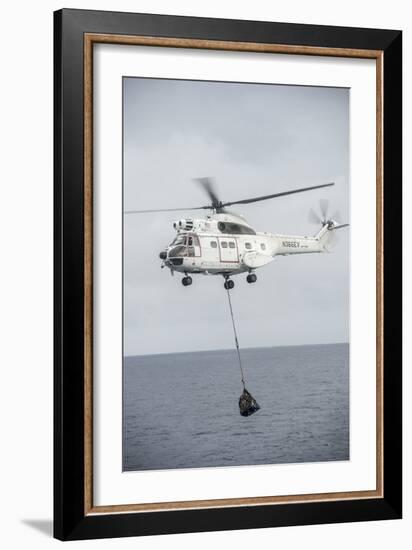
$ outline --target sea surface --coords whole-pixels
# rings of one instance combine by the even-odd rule
[[[123,426],[123,469],[128,471],[309,462],[349,460],[349,344],[344,344],[318,345],[246,349],[241,351],[247,388],[262,408],[249,418],[239,415],[238,400],[242,390],[236,352],[231,350],[126,357],[124,361]]]

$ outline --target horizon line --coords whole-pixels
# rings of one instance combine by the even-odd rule
[[[124,359],[131,357],[138,357],[158,355],[171,355],[189,353],[219,352],[220,351],[236,351],[235,347],[231,348],[207,349],[187,351],[165,352],[138,354],[123,355]],[[264,349],[274,348],[291,347],[318,346],[322,346],[342,344],[350,344],[350,341],[340,341],[336,342],[321,343],[305,344],[287,344],[271,346],[257,346],[239,348],[241,352],[243,350]]]

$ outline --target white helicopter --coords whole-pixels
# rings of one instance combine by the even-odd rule
[[[320,200],[321,217],[311,210],[309,214],[311,221],[321,225],[319,231],[313,236],[302,236],[275,234],[255,231],[241,215],[226,210],[226,208],[235,204],[246,204],[332,186],[334,182],[310,187],[295,189],[278,193],[235,201],[223,202],[218,198],[210,178],[197,178],[212,202],[201,207],[126,211],[125,214],[197,210],[212,210],[212,214],[200,219],[186,218],[174,222],[173,226],[177,232],[176,238],[158,255],[162,261],[161,267],[168,267],[173,275],[175,271],[183,273],[182,285],[187,286],[192,284],[191,274],[220,275],[224,277],[224,287],[228,290],[234,288],[234,282],[231,277],[238,274],[247,273],[247,283],[255,283],[257,279],[255,270],[272,262],[276,256],[283,255],[329,252],[327,246],[330,241],[331,232],[349,226],[336,221],[337,215],[328,219],[327,212],[328,201]]]

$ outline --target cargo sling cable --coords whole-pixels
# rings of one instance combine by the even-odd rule
[[[238,340],[233,311],[230,294],[230,290],[227,288],[227,293],[231,317],[232,324],[237,352],[239,364],[241,375],[241,380],[243,387],[243,392],[239,399],[239,404],[240,414],[243,416],[249,416],[253,414],[258,411],[260,407],[256,401],[246,388],[245,384],[244,373],[241,358]]]

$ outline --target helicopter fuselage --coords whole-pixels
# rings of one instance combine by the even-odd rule
[[[256,269],[268,264],[277,256],[282,255],[317,253],[324,251],[324,241],[329,228],[324,225],[316,236],[304,236],[273,234],[265,232],[256,232],[241,216],[230,214],[218,213],[203,219],[186,219],[175,222],[174,226],[177,231],[177,235],[173,242],[160,254],[163,264],[171,270],[188,274],[221,275],[227,277],[246,272],[252,273]]]

